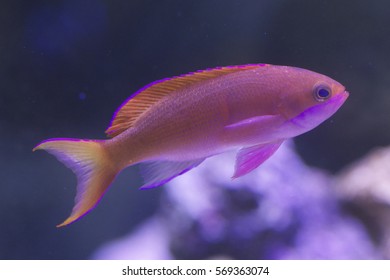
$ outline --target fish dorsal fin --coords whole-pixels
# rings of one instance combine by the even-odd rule
[[[109,128],[106,130],[106,134],[110,137],[114,137],[120,134],[127,129],[131,127],[138,118],[153,105],[169,94],[175,91],[200,82],[236,72],[257,68],[261,66],[265,66],[267,64],[251,64],[247,65],[220,67],[198,71],[183,75],[157,81],[150,84],[141,89],[134,94],[120,106],[117,112],[115,113]]]

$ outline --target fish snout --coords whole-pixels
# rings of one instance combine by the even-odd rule
[[[340,98],[342,101],[342,103],[349,97],[350,93],[346,90],[342,91],[339,95],[341,95],[341,98]]]

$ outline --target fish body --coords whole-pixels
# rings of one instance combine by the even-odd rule
[[[50,139],[38,145],[34,150],[43,149],[53,154],[76,173],[78,180],[77,193],[73,210],[69,218],[59,226],[67,225],[83,216],[96,205],[119,172],[128,166],[141,163],[145,182],[142,188],[149,188],[159,186],[199,165],[202,161],[211,156],[233,150],[238,150],[235,169],[234,178],[242,176],[256,168],[273,154],[285,140],[309,131],[334,114],[347,98],[348,94],[340,83],[326,76],[307,70],[293,67],[262,64],[221,67],[192,73],[155,82],[145,87],[132,96],[119,108],[106,132],[111,139],[104,140]]]

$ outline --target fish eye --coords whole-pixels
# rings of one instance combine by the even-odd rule
[[[331,90],[328,86],[324,85],[319,85],[314,88],[314,96],[316,100],[321,102],[326,100],[331,97]]]

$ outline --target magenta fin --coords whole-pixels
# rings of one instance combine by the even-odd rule
[[[273,155],[283,142],[284,141],[278,141],[267,144],[263,144],[245,148],[241,149],[238,153],[236,157],[236,161],[235,170],[234,174],[232,178],[237,178],[242,176],[252,171]]]
[[[205,159],[197,159],[199,160],[187,161],[183,162],[165,161],[159,161],[144,163],[141,164],[141,173],[145,181],[144,185],[139,188],[142,189],[148,189],[160,186],[168,182],[176,177],[185,173],[197,166]]]

